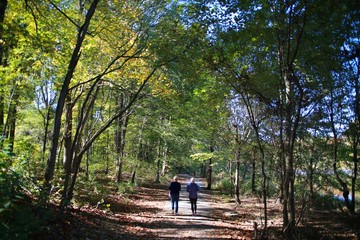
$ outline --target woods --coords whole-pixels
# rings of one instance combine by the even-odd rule
[[[0,0],[0,7],[0,221],[0,231],[4,239],[12,239],[15,235],[27,239],[50,230],[45,226],[50,218],[48,211],[54,206],[63,217],[68,211],[88,204],[97,207],[110,194],[122,194],[132,187],[148,183],[165,184],[174,174],[183,173],[207,179],[206,189],[219,191],[230,196],[240,206],[244,197],[251,196],[261,199],[259,238],[266,237],[269,231],[268,220],[272,213],[268,209],[269,200],[278,200],[282,205],[282,239],[304,239],[300,227],[304,225],[312,210],[331,205],[327,211],[342,212],[350,218],[358,216],[357,194],[359,190],[358,169],[360,133],[360,47],[359,43],[360,15],[360,3],[353,1],[321,0],[250,1],[98,1],[49,1],[37,0],[15,1]]]

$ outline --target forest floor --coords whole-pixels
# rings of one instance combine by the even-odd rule
[[[201,189],[198,202],[198,211],[196,215],[192,215],[188,198],[184,189],[190,177],[186,175],[180,175],[179,179],[182,185],[178,215],[172,215],[168,193],[167,186],[153,185],[146,187],[137,187],[135,192],[125,197],[114,195],[108,197],[102,207],[84,206],[79,209],[70,209],[61,221],[55,221],[51,229],[57,229],[46,236],[42,236],[42,239],[82,239],[86,240],[135,239],[169,239],[173,240],[182,239],[207,239],[212,240],[219,239],[260,239],[261,231],[255,231],[254,222],[260,230],[263,224],[262,213],[262,204],[259,198],[243,197],[239,206],[228,198],[214,192]],[[304,220],[300,227],[295,239],[326,239],[353,240],[360,239],[359,217],[338,212],[320,211],[309,211],[309,216],[303,216]],[[271,198],[268,202],[268,230],[262,239],[284,239],[281,230],[281,204]],[[201,185],[201,178],[196,181]]]

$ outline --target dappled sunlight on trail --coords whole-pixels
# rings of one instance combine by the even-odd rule
[[[134,240],[143,239],[147,240],[166,239],[172,240],[189,239],[209,240],[234,239],[249,240],[255,237],[254,224],[261,230],[263,222],[261,199],[249,196],[241,198],[241,205],[237,205],[233,199],[226,195],[222,195],[214,191],[205,190],[205,179],[196,178],[196,182],[202,186],[199,193],[197,215],[192,215],[191,207],[186,188],[191,176],[187,175],[178,175],[182,188],[180,195],[179,212],[176,216],[171,212],[171,205],[168,193],[168,185],[150,184],[140,187],[136,187],[133,192],[126,194],[109,195],[104,198],[103,204],[96,206],[86,205],[76,209],[69,209],[63,219],[53,224],[59,224],[53,229],[58,229],[42,239],[60,240],[65,239],[102,239],[106,240],[119,239]],[[325,211],[322,215],[319,211],[316,219],[307,219],[299,229],[311,237],[303,239],[320,239],[312,236],[338,236],[338,239],[347,239],[355,240],[358,233],[350,228],[346,235],[342,232],[344,228],[343,221],[339,218],[328,218]],[[283,235],[281,231],[281,204],[274,199],[268,199],[268,206],[268,231],[265,237],[270,240],[283,239]],[[359,222],[354,220],[353,225]],[[347,238],[340,238],[341,236],[347,236]],[[324,227],[325,223],[328,227]]]

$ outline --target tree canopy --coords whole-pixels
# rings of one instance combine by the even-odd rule
[[[122,191],[123,182],[137,183],[150,179],[159,183],[174,173],[186,173],[207,177],[207,187],[225,190],[241,205],[241,193],[257,194],[262,197],[264,222],[262,228],[265,234],[267,227],[267,202],[269,198],[280,198],[283,208],[282,229],[287,239],[292,239],[302,216],[297,210],[301,201],[303,210],[321,197],[341,193],[346,208],[352,213],[356,213],[356,194],[359,188],[358,171],[360,132],[360,45],[359,40],[360,18],[360,5],[358,1],[319,0],[267,1],[262,0],[230,1],[213,0],[209,1],[44,1],[40,0],[16,1],[1,0],[0,5],[0,124],[2,132],[0,139],[0,208],[1,230],[16,224],[5,218],[17,209],[17,201],[31,196],[42,207],[52,202],[58,205],[62,213],[66,207],[83,203],[92,193],[91,182],[99,184],[106,178],[111,184],[111,191]],[[95,199],[107,193],[104,190]]]

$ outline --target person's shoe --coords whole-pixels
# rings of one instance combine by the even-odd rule
[[[172,210],[172,214],[175,214],[175,212],[176,211]]]

